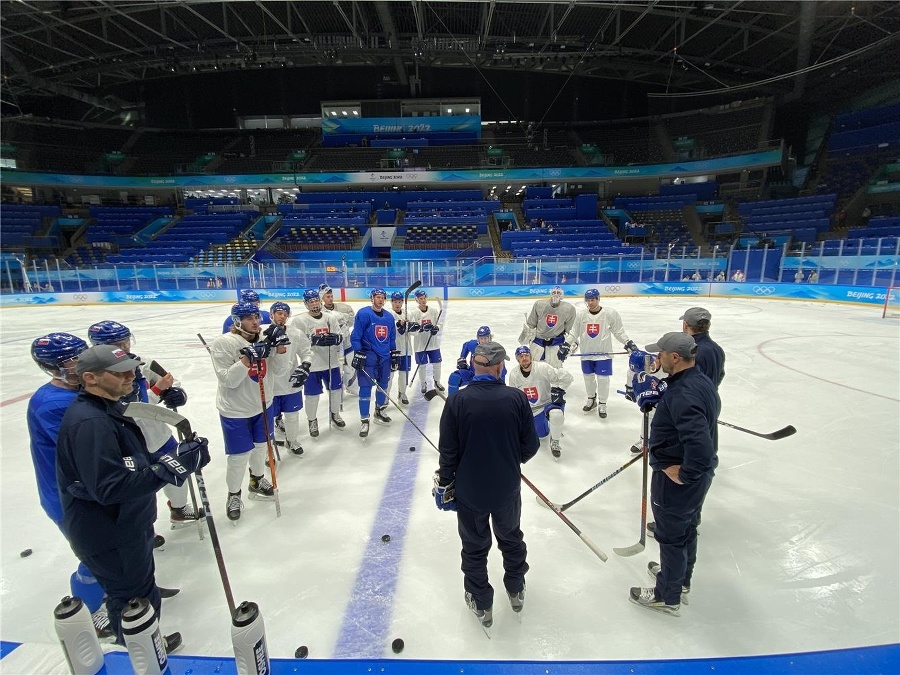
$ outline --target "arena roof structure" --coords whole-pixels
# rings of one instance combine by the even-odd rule
[[[566,0],[377,1],[367,0],[214,2],[207,0],[93,0],[71,1],[6,0],[0,2],[4,105],[27,96],[68,96],[88,105],[97,120],[134,106],[121,86],[184,74],[254,69],[353,66],[388,68],[414,97],[417,67],[528,71],[644,83],[660,96],[719,94],[749,97],[774,95],[828,97],[857,93],[898,76],[898,59],[885,57],[896,52],[900,25],[900,4],[893,0],[865,2],[834,1],[780,2],[737,0],[680,0],[601,2]]]

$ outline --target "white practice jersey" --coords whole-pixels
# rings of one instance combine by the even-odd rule
[[[582,360],[603,360],[611,358],[609,354],[612,350],[612,336],[615,336],[618,341],[623,344],[629,340],[622,323],[621,317],[617,311],[609,307],[601,307],[597,313],[593,314],[586,308],[579,311],[572,333],[572,337],[574,341],[573,350],[576,345],[580,346],[579,355]]]
[[[563,301],[556,307],[551,306],[550,299],[542,299],[535,302],[531,311],[526,320],[526,325],[535,332],[533,337],[546,340],[571,332],[576,318],[577,310],[572,304]]]
[[[302,390],[294,387],[290,381],[290,376],[296,366],[303,362],[311,362],[312,358],[311,344],[307,335],[290,325],[286,325],[286,333],[290,342],[284,355],[290,364],[286,372],[282,375],[267,375],[264,384],[272,386],[277,396],[295,393]]]
[[[325,333],[335,333],[343,335],[338,314],[325,310],[319,318],[315,318],[308,312],[300,314],[293,318],[291,326],[295,331],[301,333],[306,344],[310,344],[313,335]],[[310,360],[312,372],[325,371],[329,368],[340,367],[343,352],[348,343],[343,343],[329,347],[325,346],[311,346],[311,356]]]
[[[508,376],[508,385],[523,390],[535,416],[539,414],[550,401],[551,387],[558,387],[564,390],[569,388],[573,381],[573,376],[562,368],[556,368],[545,362],[537,362],[533,361],[531,370],[527,375],[522,372],[521,367],[517,364],[510,369]]]
[[[349,340],[350,334],[354,325],[355,317],[355,313],[353,309],[348,303],[340,302],[334,302],[331,309],[326,308],[323,302],[322,306],[325,313],[329,312],[334,313],[340,324],[341,330],[339,331],[344,337],[345,347],[349,347]]]
[[[216,406],[221,415],[231,418],[248,418],[262,413],[262,408],[258,376],[256,366],[252,364],[249,370],[241,361],[240,350],[251,344],[237,333],[226,333],[215,339],[210,347],[212,362],[218,382]],[[263,382],[265,389],[266,408],[270,405],[275,393],[274,379],[285,377],[292,369],[289,353],[279,354],[273,349],[269,357],[263,361]]]
[[[409,310],[409,321],[412,323],[417,323],[422,327],[429,325],[438,325],[438,320],[441,309],[435,304],[427,304],[424,313],[417,305]],[[425,351],[426,347],[429,351],[439,349],[441,340],[441,331],[432,336],[430,332],[425,330],[421,330],[412,334],[413,347],[415,352]]]
[[[396,346],[402,356],[409,356],[413,353],[413,348],[415,333],[400,335],[399,330],[398,330],[396,338]],[[391,313],[393,316],[395,322],[404,320],[405,316],[402,310],[398,312],[391,307]]]

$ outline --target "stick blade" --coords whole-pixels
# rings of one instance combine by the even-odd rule
[[[614,553],[620,556],[625,557],[630,557],[638,554],[644,551],[645,547],[645,543],[639,542],[631,546],[620,548],[613,548]]]
[[[543,501],[540,497],[536,496],[535,498],[537,503],[541,506],[549,510],[558,512],[562,512],[561,506],[555,503],[551,502],[547,502]]]
[[[438,394],[438,393],[436,389],[432,389],[424,393],[423,396],[425,400],[430,401],[435,398]]]
[[[797,432],[793,425],[789,425],[781,429],[771,433],[766,436],[772,440],[779,440],[793,435]]]

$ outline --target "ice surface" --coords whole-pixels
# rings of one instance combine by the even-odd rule
[[[291,657],[300,644],[309,645],[311,658],[392,656],[390,641],[400,636],[407,644],[400,659],[645,659],[763,654],[891,643],[900,640],[900,496],[898,322],[880,319],[880,309],[794,302],[659,297],[608,299],[621,314],[628,334],[641,346],[680,326],[679,315],[697,303],[713,312],[712,335],[727,352],[726,376],[721,388],[722,420],[766,433],[793,423],[799,433],[776,443],[720,427],[720,466],[705,506],[699,556],[690,602],[677,620],[642,610],[627,601],[629,586],[648,585],[647,562],[659,558],[652,538],[643,553],[627,560],[611,553],[640,537],[640,464],[628,469],[565,513],[610,556],[605,565],[523,485],[523,529],[529,552],[526,607],[520,624],[504,596],[500,553],[493,548],[489,566],[496,593],[492,639],[488,641],[464,603],[455,517],[435,509],[430,491],[438,454],[391,405],[391,426],[374,425],[366,442],[358,438],[357,398],[344,402],[345,431],[327,428],[327,399],[319,402],[320,438],[309,439],[303,415],[304,457],[285,454],[277,468],[283,516],[276,520],[273,504],[249,500],[237,527],[225,519],[224,465],[211,365],[195,334],[215,338],[229,309],[224,305],[182,305],[4,308],[0,314],[0,445],[2,585],[0,589],[0,637],[10,641],[55,642],[52,611],[67,589],[76,562],[64,539],[39,507],[25,426],[26,397],[47,379],[28,357],[31,339],[57,329],[85,336],[89,324],[106,318],[126,323],[137,337],[134,352],[171,370],[190,395],[181,411],[210,442],[214,457],[205,474],[230,581],[236,598],[257,601],[264,616],[271,656]],[[523,471],[553,502],[567,502],[629,460],[641,420],[635,406],[612,394],[607,419],[581,412],[585,390],[576,358],[565,365],[573,372],[561,461],[553,462],[546,443]],[[158,583],[183,590],[163,605],[162,629],[182,631],[186,654],[231,655],[229,617],[209,538],[200,541],[195,527],[170,531],[162,492],[157,530],[169,543],[156,557]],[[486,322],[506,348],[514,348],[528,300],[482,300],[445,302],[444,383],[463,344]],[[437,444],[441,399],[425,402],[414,384],[406,411]],[[618,356],[611,390],[623,385],[628,363]]]

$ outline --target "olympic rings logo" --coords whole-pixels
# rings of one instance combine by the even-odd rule
[[[617,293],[621,291],[621,290],[620,286],[615,285],[617,286],[606,286],[604,287],[604,291],[608,293]]]
[[[480,296],[484,295],[484,290],[480,288],[470,288],[469,292],[471,296]]]
[[[776,290],[773,286],[753,286],[753,292],[758,295],[762,296],[766,296],[774,294]]]
[[[200,296],[202,300],[203,299],[211,299],[214,297],[212,293],[208,292],[201,292]]]
[[[73,295],[75,301],[87,301],[87,295],[82,293],[77,293]]]
[[[636,262],[630,262],[625,266],[629,269],[638,269],[640,265],[640,263]]]

